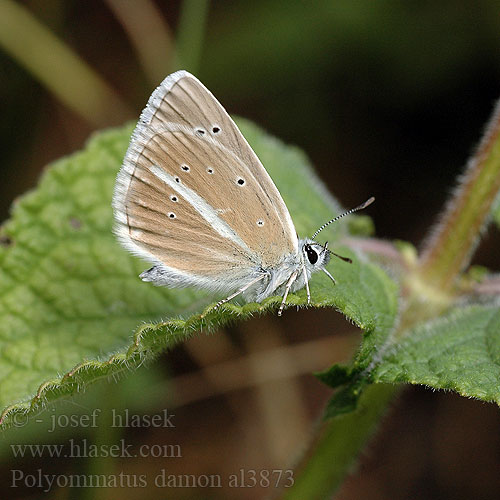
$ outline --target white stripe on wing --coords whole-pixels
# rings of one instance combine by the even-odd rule
[[[217,211],[200,196],[194,191],[181,183],[176,181],[174,177],[158,166],[152,165],[149,169],[156,177],[173,189],[198,212],[219,235],[230,240],[244,250],[247,254],[251,255],[253,253],[245,243],[237,234],[224,220],[220,218]]]

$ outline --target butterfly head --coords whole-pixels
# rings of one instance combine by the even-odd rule
[[[314,241],[306,238],[303,242],[301,247],[303,256],[304,265],[311,271],[313,271],[324,268],[328,263],[330,259],[330,251],[328,248],[328,242],[324,246]]]

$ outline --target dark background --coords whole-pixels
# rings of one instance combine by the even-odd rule
[[[296,144],[307,153],[331,192],[348,208],[373,195],[378,199],[370,209],[379,238],[407,240],[418,246],[435,221],[479,139],[500,91],[500,5],[495,0],[465,1],[328,1],[309,2],[271,0],[263,1],[216,1],[210,6],[196,74],[231,113],[249,118],[286,142]],[[182,396],[176,412],[182,424],[174,439],[183,445],[184,458],[167,465],[181,473],[225,473],[233,467],[284,467],[298,455],[330,392],[309,374],[335,361],[347,361],[360,335],[333,311],[289,311],[283,319],[261,318],[213,337],[195,339],[147,368],[165,383],[165,393],[174,387]],[[107,81],[128,108],[89,122],[63,104],[13,57],[0,51],[0,136],[2,156],[0,171],[0,220],[6,219],[11,201],[34,186],[45,164],[81,148],[93,129],[122,124],[125,118],[136,120],[148,97],[163,76],[178,68],[171,52],[158,59],[157,78],[141,66],[126,28],[111,11],[111,2],[47,1],[20,2]],[[410,388],[398,399],[373,443],[364,454],[356,473],[344,483],[339,499],[426,499],[497,498],[500,491],[500,421],[497,407],[421,388]],[[311,341],[310,364],[305,369],[278,363],[278,376],[248,366],[251,355],[303,345]],[[181,2],[155,2],[173,45],[178,37],[189,38],[189,29],[179,33]],[[499,234],[492,228],[473,261],[498,270]],[[238,388],[230,390],[207,369],[229,360],[236,361],[229,369],[248,374]],[[181,490],[177,498],[259,498],[261,491],[216,492]],[[110,382],[89,391],[92,404],[99,406],[109,391],[120,391],[121,383]],[[158,462],[126,461],[128,469],[157,470]],[[153,395],[143,409],[152,412],[173,401],[162,399],[157,407]],[[121,498],[140,498],[140,490],[119,491]],[[321,357],[325,345],[314,342],[329,342],[328,363]],[[116,490],[97,492],[104,498],[113,498]],[[165,492],[150,490],[149,498],[162,498]],[[42,462],[32,461],[21,466],[36,469]],[[152,442],[162,439],[151,431],[147,439]],[[66,470],[77,465],[60,463],[57,467]],[[190,373],[199,376],[184,385]]]

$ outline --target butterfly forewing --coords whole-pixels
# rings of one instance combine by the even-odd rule
[[[162,264],[171,270],[209,279],[223,273],[250,277],[252,270],[278,265],[284,255],[297,251],[297,237],[286,206],[272,181],[230,117],[207,89],[189,73],[179,72],[169,76],[153,94],[135,131],[121,171],[118,177],[114,200],[115,216],[118,222],[117,233],[124,244],[136,253]]]
[[[215,139],[240,159],[252,174],[257,177],[278,217],[290,239],[295,243],[296,239],[295,229],[287,208],[279,192],[268,174],[232,119],[210,91],[194,76],[184,71],[179,71],[169,76],[153,94],[141,119],[151,127],[155,127],[170,123],[184,125],[202,137],[210,137]]]
[[[244,267],[247,271],[252,264],[250,259],[229,238],[223,238],[210,227],[202,216],[174,190],[164,183],[159,184],[157,177],[148,170],[139,166],[136,170],[128,192],[126,228],[128,238],[136,245],[142,248],[162,263],[168,264],[172,268],[197,275],[216,276],[225,270],[230,271],[233,267],[238,268]],[[215,247],[219,251],[212,251]],[[200,253],[204,258],[200,259]]]

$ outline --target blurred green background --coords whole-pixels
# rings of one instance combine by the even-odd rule
[[[308,154],[328,188],[346,206],[353,206],[373,194],[378,200],[369,208],[380,238],[409,240],[417,246],[442,207],[476,143],[500,93],[500,4],[496,0],[463,1],[457,0],[431,1],[353,0],[305,2],[288,0],[199,2],[106,0],[70,1],[55,0],[16,2],[0,0],[0,91],[1,121],[0,220],[6,219],[13,199],[34,186],[45,164],[81,148],[91,131],[137,119],[150,93],[166,74],[182,67],[194,72],[230,112],[251,119],[286,142],[296,144]],[[10,488],[10,470],[65,472],[105,470],[155,474],[162,466],[183,474],[226,473],[238,468],[286,468],[298,455],[330,392],[307,373],[349,358],[358,338],[357,332],[333,311],[289,312],[284,319],[262,318],[213,337],[196,339],[121,382],[102,382],[82,398],[56,408],[59,413],[91,412],[92,408],[132,407],[149,415],[167,407],[177,414],[179,426],[166,437],[154,429],[102,436],[80,428],[79,433],[93,440],[125,438],[137,442],[174,442],[182,444],[183,458],[166,461],[149,459],[80,460],[14,459],[8,443],[44,441],[65,442],[69,435],[40,433],[33,424],[6,435],[2,454],[2,491],[30,499],[37,490]],[[356,474],[347,480],[338,497],[344,499],[442,499],[497,498],[500,491],[500,420],[497,407],[412,387],[408,389],[390,414]],[[175,498],[261,498],[267,490],[209,491],[205,489],[177,489]],[[474,261],[498,270],[500,237],[491,229]],[[86,493],[86,498],[115,498],[117,488]],[[145,493],[139,489],[119,490],[120,498],[140,498]],[[73,498],[74,491],[63,489],[48,493],[54,498]],[[23,15],[42,24],[50,36],[45,39]],[[290,359],[290,348],[309,359],[304,365]],[[148,488],[148,498],[165,498],[165,490]],[[12,5],[26,8],[10,19]],[[65,60],[67,48],[81,60]],[[234,387],[226,382],[235,376]]]

